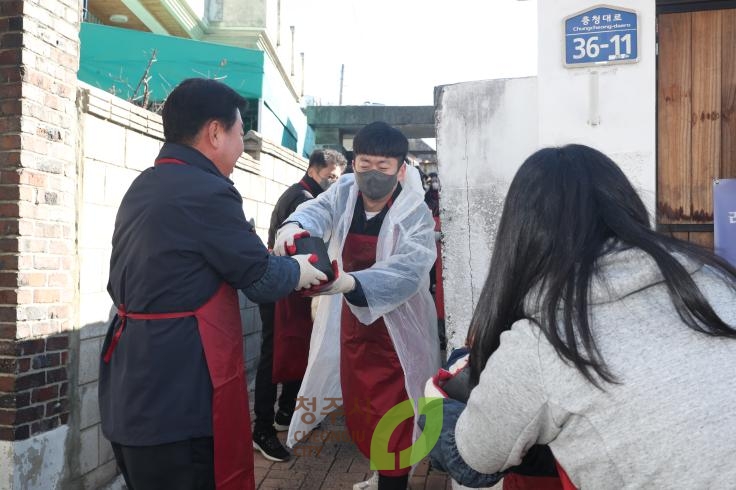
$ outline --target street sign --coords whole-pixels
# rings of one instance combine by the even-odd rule
[[[638,12],[631,10],[605,5],[599,5],[565,18],[564,23],[565,47],[565,57],[564,66],[569,67],[575,67],[637,62],[639,58],[638,47]]]

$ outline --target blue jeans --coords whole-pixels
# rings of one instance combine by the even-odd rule
[[[443,410],[442,427],[439,439],[429,454],[432,467],[445,471],[456,481],[462,485],[472,488],[490,487],[502,479],[504,473],[486,474],[478,472],[470,467],[462,458],[457,448],[455,438],[455,428],[459,417],[465,407],[463,403],[453,399],[446,398],[432,403],[425,409],[426,419],[432,419],[430,413],[435,410]],[[420,418],[419,425],[424,428],[424,418]]]

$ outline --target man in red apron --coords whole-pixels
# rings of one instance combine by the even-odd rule
[[[306,367],[312,328],[311,307],[312,298],[294,293],[274,303],[263,303],[259,305],[262,324],[262,341],[254,394],[254,411],[253,446],[267,459],[273,461],[287,461],[291,456],[276,436],[276,431],[284,431],[288,429],[295,406],[297,396]],[[319,195],[338,179],[346,163],[345,157],[337,151],[328,149],[318,149],[311,154],[307,171],[300,181],[287,188],[277,202],[272,213],[268,241],[269,248],[273,248],[276,231],[281,223],[301,204]],[[281,383],[281,393],[278,399],[278,410],[274,415],[274,406],[277,396],[277,383]]]
[[[108,289],[116,310],[103,345],[100,366],[99,401],[103,434],[111,441],[116,459],[130,490],[196,489],[241,490],[255,489],[241,323],[237,288],[255,302],[273,301],[296,289],[314,285],[327,277],[310,265],[308,256],[295,256],[295,261],[271,256],[242,213],[242,198],[228,178],[243,150],[243,128],[240,112],[246,100],[224,84],[208,79],[187,79],[171,92],[163,108],[164,144],[153,166],[138,175],[124,196],[117,215],[112,243]]]
[[[378,121],[361,129],[354,138],[354,173],[343,177],[325,193],[300,207],[277,233],[274,251],[278,254],[286,254],[295,237],[307,232],[313,236],[330,237],[329,252],[337,272],[337,279],[329,284],[312,290],[313,294],[328,295],[320,303],[315,322],[308,368],[298,397],[317,401],[319,405],[313,416],[298,408],[288,434],[292,445],[303,424],[314,426],[325,414],[327,401],[341,395],[348,431],[361,452],[370,459],[373,438],[398,459],[399,452],[411,446],[419,433],[413,418],[404,421],[390,434],[379,433],[376,428],[382,417],[392,408],[410,398],[414,400],[421,396],[424,381],[421,377],[439,366],[439,354],[436,316],[428,285],[428,274],[436,256],[432,216],[423,201],[423,191],[418,172],[404,163],[408,148],[408,141],[398,130]],[[406,490],[410,468],[396,464],[390,469],[379,468],[378,475],[368,481],[355,484],[355,489]]]

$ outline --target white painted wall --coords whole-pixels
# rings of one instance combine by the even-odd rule
[[[443,237],[443,261],[447,335],[450,347],[456,347],[463,344],[476,302],[486,277],[491,254],[492,244],[506,191],[516,170],[525,157],[536,149],[538,143],[537,82],[536,78],[522,78],[471,82],[441,87],[437,107],[437,149],[442,187],[440,200]]]
[[[69,428],[66,424],[55,429],[21,441],[0,441],[0,489],[5,490],[21,489],[26,490],[45,490],[58,488],[64,474],[66,463],[65,445]]]
[[[599,149],[617,162],[640,192],[652,215],[655,208],[656,162],[656,103],[655,0],[618,0],[608,3],[616,8],[626,8],[639,11],[639,62],[605,67],[565,68],[563,18],[604,2],[585,0],[538,1],[538,46],[539,128],[540,146],[561,145],[569,143],[582,143]],[[589,125],[590,94],[590,80],[593,72],[598,73],[600,125]]]
[[[537,148],[572,143],[583,143],[603,151],[618,163],[639,191],[652,216],[655,208],[656,172],[656,109],[655,0],[621,0],[610,3],[613,7],[635,9],[639,14],[639,62],[605,67],[565,68],[563,18],[600,4],[589,0],[538,1],[538,73],[536,78],[462,83],[441,88],[442,98],[437,108],[437,149],[442,188],[441,201],[444,238],[443,251],[448,340],[451,347],[463,344],[476,302],[486,276],[495,231],[508,184],[523,160]],[[597,73],[599,88],[599,125],[590,125],[590,80],[593,72]]]

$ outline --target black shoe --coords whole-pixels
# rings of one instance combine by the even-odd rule
[[[275,413],[273,428],[278,432],[288,431],[290,425],[293,413],[289,413],[284,411],[280,409]]]
[[[279,462],[283,462],[287,461],[291,458],[291,454],[286,450],[276,436],[275,432],[258,431],[254,431],[253,436],[253,448],[259,450],[263,456],[265,458],[271,461]]]

